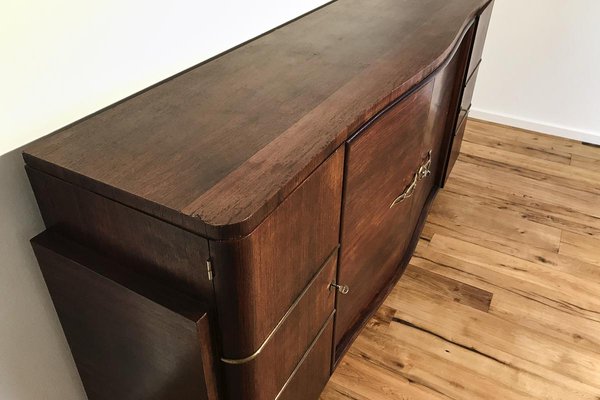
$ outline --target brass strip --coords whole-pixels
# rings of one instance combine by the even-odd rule
[[[410,184],[406,187],[402,194],[397,197],[391,204],[389,208],[391,208],[411,197],[414,193],[416,189],[418,181],[418,173],[415,173],[413,179]]]
[[[322,327],[313,341],[310,345],[300,361],[298,363],[281,389],[277,395],[274,400],[278,400],[279,398],[293,379],[302,365],[308,357],[315,346],[317,342],[333,317],[335,313],[335,309],[328,318]]]
[[[288,310],[280,320],[261,345],[254,353],[247,357],[238,359],[221,358],[221,361],[228,364],[237,365],[246,363],[256,358],[262,351],[275,334],[281,327],[285,321],[294,310],[320,274],[331,260],[336,256],[339,248],[339,244],[337,244],[334,250],[330,254],[301,293],[295,300]]]

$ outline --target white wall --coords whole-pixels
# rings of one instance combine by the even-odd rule
[[[78,376],[40,271],[29,244],[29,239],[42,231],[43,227],[32,192],[25,175],[19,150],[0,156],[0,378],[0,399],[5,400],[72,400],[85,398]]]
[[[0,400],[78,400],[86,398],[40,272],[29,245],[29,239],[44,229],[23,168],[19,147],[48,133],[315,8],[327,2],[323,0],[188,1],[172,0],[168,2],[103,0],[21,0],[1,2],[0,10]]]
[[[279,25],[323,4],[326,0],[256,0],[252,1],[234,0],[205,1],[191,0],[152,1],[144,0],[45,0],[20,0],[16,1],[3,1],[0,13],[0,89],[0,155],[78,119]]]
[[[584,141],[600,144],[600,0],[496,0],[475,93],[471,116]]]

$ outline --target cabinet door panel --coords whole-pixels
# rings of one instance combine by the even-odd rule
[[[414,230],[411,224],[411,210],[414,197],[409,197],[393,206],[394,201],[409,188],[422,160],[420,152],[424,134],[428,127],[433,81],[406,98],[372,122],[348,143],[343,216],[338,284],[349,286],[350,290],[347,295],[338,295],[335,337],[336,353],[341,354],[357,328],[369,314],[376,297],[389,283],[394,276]]]

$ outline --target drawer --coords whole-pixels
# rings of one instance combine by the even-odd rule
[[[173,400],[214,400],[218,399],[209,317],[203,304],[159,283],[130,271],[128,267],[48,230],[33,239],[32,244],[89,400],[107,400],[118,399],[129,400],[150,399]]]
[[[219,318],[220,333],[223,356],[230,359],[244,359],[256,352],[333,251],[338,248],[344,151],[341,147],[322,164],[271,214],[248,236],[232,241],[210,241],[210,249],[214,271],[214,285]]]
[[[480,15],[477,20],[477,28],[473,46],[472,49],[469,66],[467,77],[471,76],[475,70],[478,66],[482,57],[485,42],[493,8],[494,2],[492,1],[485,9]]]
[[[459,111],[459,115],[458,115],[456,127],[460,127],[466,119],[470,110],[471,106],[470,104],[469,107],[466,109],[461,108]],[[456,134],[456,131],[453,133]]]
[[[337,263],[337,249],[290,309],[275,331],[270,334],[269,338],[255,355],[245,360],[222,360],[223,368],[226,382],[236,382],[227,386],[226,399],[236,400],[241,399],[264,400],[273,400],[281,390],[319,333],[334,311],[335,290],[329,288],[330,283],[334,282]],[[325,358],[328,366],[331,362],[331,352],[318,356]],[[331,346],[332,337],[330,332],[327,340]]]
[[[460,123],[461,119],[461,115],[464,118],[465,113],[470,109],[475,88],[477,77],[479,71],[478,67],[473,73],[468,81],[466,82],[462,96],[458,122]]]
[[[415,185],[421,185],[415,179],[415,175],[424,161],[422,151],[424,138],[431,127],[430,111],[434,82],[432,81],[395,105],[358,132],[347,145],[346,178],[338,280],[340,284],[349,286],[350,292],[344,296],[338,296],[335,334],[336,358],[346,347],[376,301],[378,295],[393,279],[412,236],[411,215]],[[404,193],[409,195],[403,199],[399,196]]]
[[[468,113],[467,113],[458,127],[456,131],[453,139],[451,151],[448,163],[448,166],[446,174],[446,179],[450,174],[453,167],[459,155],[462,142],[467,123]]]
[[[333,315],[326,323],[317,337],[313,342],[305,355],[284,386],[275,399],[276,400],[297,400],[318,399],[330,376],[331,372],[331,358],[333,327]]]

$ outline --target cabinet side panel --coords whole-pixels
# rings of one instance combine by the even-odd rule
[[[208,243],[206,239],[186,231],[143,213],[32,168],[26,167],[30,181],[47,228],[53,228],[68,237],[118,260],[140,272],[157,278],[173,287],[191,294],[211,305],[213,297],[212,283],[207,277],[206,262],[209,257]]]

